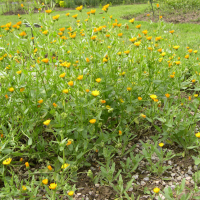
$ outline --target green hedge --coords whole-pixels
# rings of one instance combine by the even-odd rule
[[[149,1],[147,0],[64,0],[65,2],[65,7],[74,7],[82,5],[87,6],[93,6],[95,7],[101,5],[110,4],[115,5],[124,4],[141,3],[146,3]]]
[[[163,4],[171,9],[177,9],[175,10],[180,9],[200,9],[200,0],[160,0],[160,2],[165,3]]]

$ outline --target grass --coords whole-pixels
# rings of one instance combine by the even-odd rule
[[[177,35],[182,38],[184,38],[183,44],[187,46],[194,46],[198,47],[197,45],[200,41],[198,34],[200,30],[200,28],[198,24],[166,24],[164,25],[166,29],[166,30],[171,29],[176,29]],[[110,10],[113,16],[113,19],[118,19],[120,23],[124,23],[128,21],[120,18],[126,16],[133,15],[138,16],[136,15],[145,12],[149,7],[149,5],[145,4],[137,4],[135,5],[125,5],[110,7]],[[65,26],[73,20],[70,16],[70,18],[64,17],[66,13],[70,12],[71,16],[75,14],[77,13],[75,9],[71,10],[61,11],[56,11],[55,10],[54,15],[61,15],[61,18],[58,25],[57,23],[55,26],[57,28],[64,26]],[[10,22],[11,20],[13,24],[20,20],[17,16],[13,15],[9,15],[7,16],[1,15],[1,24],[4,24]],[[25,17],[28,21],[34,19],[34,23],[39,23],[39,18],[38,14],[32,14],[32,16],[28,15],[21,15],[23,20]],[[148,22],[139,21],[137,22],[143,25],[147,28],[147,29],[151,27],[157,28],[159,24],[155,23],[151,24]],[[104,20],[101,18],[105,15],[101,14],[96,16],[96,18],[100,23],[104,23]],[[87,18],[87,14],[85,14],[91,10],[91,8],[88,9],[86,8],[81,16],[86,19]],[[102,13],[102,12],[101,8],[95,8],[97,13]],[[151,13],[151,11],[148,12]]]

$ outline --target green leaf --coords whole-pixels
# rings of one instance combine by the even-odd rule
[[[131,179],[127,184],[125,191],[129,191],[128,190],[132,185],[132,181],[133,183],[134,179]]]
[[[138,118],[135,118],[134,121],[136,124],[139,124],[139,122]]]
[[[8,154],[12,152],[12,149],[3,149],[2,152],[2,154]]]
[[[4,134],[8,134],[7,129],[2,125],[1,127],[3,131]]]
[[[156,125],[153,126],[155,127],[157,131],[162,132],[162,130]]]
[[[28,144],[29,146],[32,145],[32,138],[30,137],[28,141]]]
[[[199,165],[200,163],[200,158],[198,158],[194,156],[191,157],[194,159],[195,165]]]
[[[179,190],[180,194],[184,189],[186,180],[185,182],[185,177],[182,181],[181,185],[180,186],[180,192]]]
[[[58,160],[63,164],[64,164],[64,160],[59,156],[58,155]]]
[[[162,118],[155,118],[158,120],[162,122],[163,123],[167,122],[166,121],[166,119]]]
[[[130,105],[126,107],[128,108],[126,109],[127,113],[130,113],[132,111],[132,107],[134,107]]]
[[[79,155],[78,154],[76,158],[77,160],[81,158],[84,154],[82,151]]]

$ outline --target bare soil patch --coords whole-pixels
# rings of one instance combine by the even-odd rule
[[[147,11],[144,13],[137,15],[136,14],[127,16],[124,16],[121,18],[131,20],[129,19],[135,18],[136,21],[148,21],[152,20],[154,22],[158,22],[159,20],[159,16],[162,16],[162,20],[168,23],[175,23],[173,24],[182,23],[187,23],[200,24],[200,13],[198,10],[192,11],[190,10],[186,12],[187,11],[179,10],[168,10],[166,11],[160,10],[160,14],[159,11],[155,11],[154,16],[153,15],[152,11]],[[150,14],[150,16],[146,15],[149,14]]]

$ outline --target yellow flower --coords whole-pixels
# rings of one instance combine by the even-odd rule
[[[22,3],[21,5],[22,9],[24,6]]]
[[[48,170],[52,171],[52,169],[51,165],[48,165],[47,169],[48,167]]]
[[[82,80],[83,79],[83,75],[79,75],[77,78],[78,80]]]
[[[22,72],[22,70],[18,71],[16,73],[20,75]]]
[[[73,196],[74,195],[74,191],[69,191],[68,194],[69,196]]]
[[[141,28],[141,24],[140,24],[135,27],[138,29],[140,29]]]
[[[81,12],[83,7],[82,5],[78,7],[75,9]]]
[[[97,36],[95,35],[90,38],[94,41],[95,39],[96,41]]]
[[[190,49],[188,51],[189,53],[193,53],[191,52],[194,50]]]
[[[42,32],[45,36],[46,35],[48,34],[48,30],[46,30]]]
[[[28,190],[27,189],[23,184],[22,189],[24,191]]]
[[[146,118],[146,115],[142,114],[141,113],[141,117]]]
[[[196,50],[192,51],[196,54],[198,51]]]
[[[145,35],[147,35],[148,31],[146,30],[145,30],[141,32]]]
[[[27,35],[25,31],[22,32],[18,35],[22,36],[22,37]]]
[[[122,37],[123,33],[119,33],[118,36],[121,37]]]
[[[132,41],[130,42],[135,42],[137,39],[137,37],[134,37],[128,40]]]
[[[154,95],[150,95],[150,98],[154,100],[155,99],[157,99],[157,96],[153,94]]]
[[[127,91],[131,91],[133,89],[131,87],[127,87]]]
[[[193,83],[197,80],[193,79],[192,82]]]
[[[152,36],[150,36],[148,37],[145,38],[150,41],[152,38]]]
[[[7,158],[7,159],[3,161],[3,165],[9,165],[11,163],[12,159],[13,158]]]
[[[47,58],[45,58],[41,60],[42,62],[47,63],[49,62],[49,59]]]
[[[58,29],[62,32],[66,31],[65,30],[65,27]]]
[[[120,129],[119,131],[119,135],[122,135],[122,131]]]
[[[128,50],[123,52],[127,55],[130,53],[130,50]]]
[[[43,103],[43,99],[39,100],[38,99],[38,103],[41,103],[39,104]]]
[[[140,46],[141,42],[135,42],[134,45],[138,47]]]
[[[69,16],[70,14],[71,13],[66,13],[66,16]]]
[[[14,91],[14,88],[12,87],[8,89],[11,93],[12,92]]]
[[[23,162],[23,158],[20,158],[20,162]]]
[[[170,97],[170,94],[169,95],[168,93],[164,95],[168,98]]]
[[[73,86],[73,81],[69,81],[68,84],[69,86]]]
[[[97,78],[96,81],[96,82],[100,83],[101,82],[101,78]]]
[[[162,38],[160,35],[158,38],[157,36],[155,40],[157,41],[160,41]]]
[[[194,97],[198,97],[198,94],[194,94]]]
[[[60,16],[61,15],[57,15],[52,17],[54,21],[55,20],[58,20]]]
[[[102,100],[100,101],[102,104],[106,103],[106,100]]]
[[[47,120],[42,123],[47,126],[50,124],[51,120]]]
[[[178,65],[182,62],[179,61],[175,61],[175,64]]]
[[[91,14],[95,14],[96,10],[95,8],[94,10],[89,11],[91,12]]]
[[[185,58],[188,59],[189,57],[189,55],[186,55]]]
[[[112,106],[106,105],[106,108],[109,110],[111,107]]]
[[[52,106],[57,107],[57,104],[55,103],[52,104],[54,105]]]
[[[45,10],[46,13],[50,14],[52,11],[53,10]]]
[[[138,97],[138,100],[142,100],[142,97]]]
[[[178,50],[180,46],[173,46],[174,49]]]
[[[130,23],[134,23],[135,18],[131,18],[133,19],[129,20]]]
[[[199,132],[194,135],[198,138],[200,138],[200,132]]]
[[[26,168],[29,168],[29,163],[27,161],[25,164]]]
[[[91,123],[92,124],[96,123],[96,119],[92,119],[88,121]]]
[[[86,89],[87,94],[90,90],[88,89]]]
[[[74,15],[72,17],[76,19],[78,15],[78,14]]]
[[[62,92],[66,94],[68,94],[69,90],[68,89],[64,89]]]
[[[71,145],[72,144],[72,140],[69,139],[66,145],[67,146]]]
[[[42,182],[45,186],[46,185],[48,184],[48,179],[43,179]]]
[[[164,143],[159,143],[159,146],[162,147],[164,146]]]
[[[53,189],[52,190],[56,189],[57,185],[56,183],[52,183],[49,185],[49,189]]]
[[[100,94],[100,92],[96,90],[94,91],[92,91],[92,95],[95,96],[101,95]]]
[[[64,169],[68,167],[69,166],[71,165],[67,163],[66,163],[60,167],[62,168],[60,169]]]
[[[108,60],[109,59],[104,58],[103,57],[103,62],[106,62],[107,64]]]
[[[59,75],[60,78],[64,78],[66,74],[67,73],[63,73]]]
[[[20,92],[22,92],[26,89],[23,87],[21,89],[20,87]]]
[[[161,55],[162,56],[164,57],[166,54],[165,52],[162,52]]]
[[[155,193],[159,193],[160,189],[157,187],[153,189],[154,194]]]

